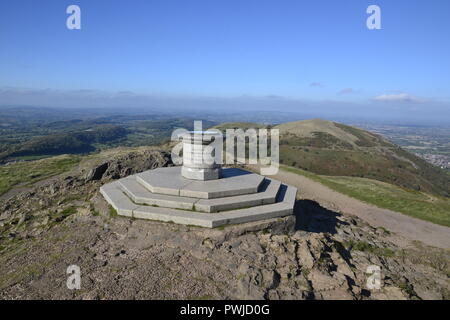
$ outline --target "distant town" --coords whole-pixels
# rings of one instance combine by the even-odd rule
[[[422,158],[428,162],[443,169],[450,170],[450,140],[448,139],[450,128],[447,126],[438,127],[420,126],[392,125],[370,124],[354,124],[360,127],[371,131],[381,135],[410,152]]]

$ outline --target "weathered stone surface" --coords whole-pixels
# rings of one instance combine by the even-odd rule
[[[121,189],[129,196],[134,203],[141,204],[154,205],[169,208],[192,210],[203,212],[215,212],[224,211],[268,204],[275,203],[280,185],[279,181],[266,178],[261,187],[258,193],[220,198],[210,199],[202,199],[153,193],[146,188],[136,180],[136,176],[133,175],[128,177],[124,178],[119,181]]]
[[[248,208],[243,208],[209,214],[200,212],[181,210],[184,208],[195,209],[199,199],[155,194],[153,199],[149,198],[144,202],[154,206],[147,206],[134,203],[144,199],[145,193],[133,175],[124,179],[106,185],[101,188],[101,192],[109,203],[117,210],[118,214],[136,218],[154,220],[212,228],[230,224],[237,224],[285,216],[292,214],[295,202],[296,187],[281,185],[278,181],[271,180],[272,187],[269,191],[274,201],[277,197],[277,203],[263,204],[262,197],[255,202],[255,197],[258,198],[258,193],[247,196],[242,196],[237,203],[227,197],[210,200],[201,200],[204,207],[210,201],[214,201],[212,205],[219,206],[234,205],[257,204]],[[257,181],[264,180],[264,177],[254,174],[247,174],[239,170],[239,177],[248,177]],[[160,168],[157,175],[164,176],[167,170],[171,175],[177,168]],[[220,182],[226,185],[231,183],[226,179],[232,179],[236,176],[232,170],[228,177],[224,178]],[[152,173],[147,171],[135,177],[148,176]],[[205,184],[218,181],[211,181],[193,182]],[[254,197],[247,201],[245,197]],[[165,206],[156,208],[156,204]],[[184,179],[178,176],[180,182]],[[239,182],[244,183],[240,178]],[[130,195],[129,199],[125,194]],[[277,193],[277,189],[282,190]]]
[[[279,188],[281,183],[275,180],[266,178],[263,184],[264,190],[260,190],[260,192],[252,194],[235,196],[219,198],[215,199],[202,199],[196,202],[195,205],[196,210],[208,212],[217,212],[222,211],[229,210],[275,203]]]
[[[160,167],[172,165],[169,153],[150,150],[145,150],[142,152],[131,152],[105,161],[95,165],[88,172],[85,177],[86,182],[98,180],[117,179],[133,174]]]
[[[215,180],[220,178],[221,174],[221,168],[186,168],[183,166],[181,170],[181,173],[183,177],[188,179],[204,181],[211,180]]]
[[[244,223],[289,215],[293,213],[294,201],[288,202],[289,199],[277,203],[242,209],[231,210],[218,213],[203,213],[185,210],[150,206],[138,205],[134,203],[125,195],[120,186],[120,181],[105,185],[101,189],[101,193],[105,198],[117,211],[119,215],[131,216],[136,218],[178,223],[179,224],[193,225],[210,228],[218,227],[223,225]]]
[[[95,180],[100,180],[108,168],[108,164],[109,165],[106,161],[105,163],[103,163],[90,170],[86,177],[86,180],[87,182]]]
[[[187,179],[181,176],[181,167],[174,167],[170,168],[158,169],[144,172],[136,176],[137,181],[154,193],[208,199],[247,194],[256,193],[264,179],[262,176],[242,170],[233,168],[226,168],[222,169],[222,178],[217,180],[203,181],[196,181]]]
[[[109,184],[105,185],[100,188],[100,192],[105,198],[112,207],[116,210],[118,214],[125,216],[131,217],[133,214],[133,210],[138,208],[138,205],[134,204],[130,200],[123,192],[120,188],[118,182],[114,182]]]
[[[194,208],[194,204],[199,200],[194,198],[183,197],[153,193],[137,182],[136,178],[137,177],[133,175],[119,180],[120,187],[131,199],[131,200],[137,204],[144,204],[164,207],[169,208],[192,210]]]
[[[205,160],[205,155],[208,155],[206,148],[209,148],[209,144],[216,139],[222,139],[222,135],[218,132],[212,131],[190,131],[182,134],[183,140],[183,164],[181,170],[181,174],[184,178],[203,181],[219,179],[221,175],[221,164],[215,163],[215,161],[207,161],[215,159],[209,159]],[[210,152],[209,156],[213,156]]]

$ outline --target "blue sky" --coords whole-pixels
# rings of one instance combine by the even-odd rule
[[[450,0],[397,0],[393,1],[371,0],[307,0],[109,0],[70,1],[62,0],[2,0],[0,6],[0,104],[32,103],[40,93],[46,97],[37,101],[43,104],[68,91],[73,96],[95,92],[101,96],[120,95],[178,97],[215,97],[222,99],[241,97],[276,98],[311,102],[346,103],[375,105],[385,103],[414,105],[415,109],[437,104],[439,110],[448,110],[450,96]],[[372,3],[381,7],[382,30],[367,30],[366,25],[366,9]],[[66,25],[66,7],[75,3],[81,7],[81,30],[67,30]]]

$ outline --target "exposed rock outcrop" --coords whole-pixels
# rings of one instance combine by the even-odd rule
[[[169,153],[149,150],[145,150],[142,152],[132,152],[106,161],[95,166],[89,170],[85,178],[86,182],[111,178],[112,179],[118,179],[133,174],[160,167],[170,166],[172,164]]]

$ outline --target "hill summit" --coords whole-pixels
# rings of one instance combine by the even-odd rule
[[[356,127],[321,119],[313,119],[280,124],[273,127],[280,130],[280,163],[322,175],[364,177],[390,183],[404,188],[426,192],[448,197],[450,193],[450,177],[447,173],[399,147],[381,136]],[[216,127],[222,130],[239,127],[240,123],[225,123]],[[245,123],[244,129],[252,127],[250,123]],[[254,124],[253,128],[261,128],[261,124]]]
[[[123,217],[117,215],[99,192],[100,187],[106,183],[154,168],[172,166],[169,153],[146,147],[137,149],[123,148],[105,150],[98,154],[83,157],[79,164],[58,176],[35,185],[28,191],[22,192],[0,203],[0,299],[266,299],[449,299],[448,266],[448,250],[430,247],[406,239],[384,228],[371,226],[358,217],[330,210],[311,200],[297,200],[293,215],[213,229]],[[383,286],[378,290],[366,290],[368,264],[382,266]],[[73,263],[81,268],[82,290],[67,290],[65,271]],[[34,161],[35,166],[47,167],[50,160]]]
[[[446,196],[450,196],[450,180],[448,174],[376,134],[351,126],[319,119],[314,119],[281,124],[274,127],[280,129],[280,157],[282,163],[319,174],[326,175],[366,177],[394,184],[405,188],[423,191]]]

